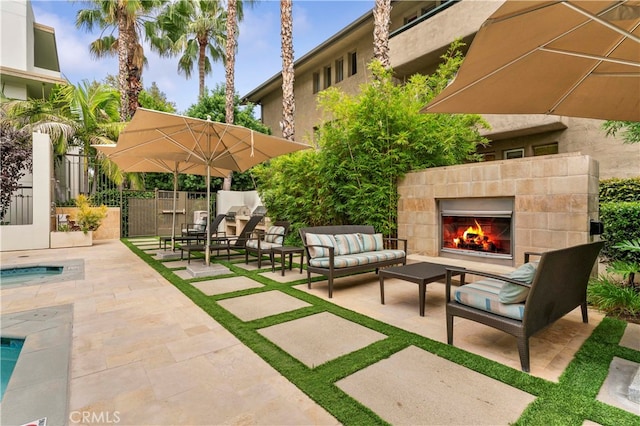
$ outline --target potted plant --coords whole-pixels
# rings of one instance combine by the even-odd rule
[[[104,204],[98,207],[91,206],[88,198],[83,195],[79,195],[75,200],[78,211],[76,215],[76,221],[81,230],[86,234],[88,232],[97,230],[101,224],[102,220],[107,216],[107,208]]]
[[[77,209],[74,220],[70,219],[72,215],[66,215],[67,221],[64,223],[59,223],[57,227],[57,232],[51,232],[50,243],[50,248],[76,247],[92,245],[92,232],[98,229],[102,221],[107,216],[107,208],[105,205],[97,206],[91,206],[89,199],[83,195],[79,195],[75,201]]]

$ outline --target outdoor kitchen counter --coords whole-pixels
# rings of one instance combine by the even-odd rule
[[[249,220],[251,216],[241,215],[235,217],[235,222],[225,221],[225,225],[227,236],[238,236],[237,233],[241,231]],[[263,221],[256,226],[256,230],[266,231],[266,229],[270,226],[271,222],[270,218],[265,217]]]

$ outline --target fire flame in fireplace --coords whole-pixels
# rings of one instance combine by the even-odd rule
[[[495,247],[494,243],[486,236],[477,220],[474,221],[477,227],[469,226],[465,232],[463,233],[461,238],[459,237],[453,239],[455,246],[461,248],[471,248],[480,249],[487,251],[493,251]]]

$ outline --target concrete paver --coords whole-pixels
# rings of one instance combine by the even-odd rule
[[[522,411],[536,398],[531,395],[418,348],[412,346],[396,353],[337,382],[337,386],[375,412],[390,424],[399,425],[489,425],[510,424],[516,421]]]
[[[85,258],[85,279],[1,290],[2,314],[58,305],[73,303],[73,337],[70,382],[70,412],[117,416],[119,425],[297,424],[337,424],[337,420],[298,389],[118,241],[96,241],[91,248],[44,250],[0,253],[2,265]],[[493,425],[514,422],[534,397],[412,346],[339,381],[338,386],[392,424],[480,424],[488,419]],[[391,279],[385,281],[386,305],[380,305],[377,275],[371,273],[337,279],[333,299],[328,299],[326,281],[314,282],[310,290],[304,282],[295,288],[370,317],[441,342],[447,342],[444,321],[444,284],[435,282],[428,286],[426,316],[418,316],[416,285]],[[383,339],[387,336],[326,312],[263,328],[258,332],[311,368]],[[590,324],[583,324],[578,309],[531,339],[532,375],[557,381],[577,350],[604,316],[590,310]],[[454,345],[516,369],[520,368],[515,339],[501,332],[470,321],[456,320]],[[276,290],[222,300],[219,304],[244,321],[302,308],[309,304]],[[208,296],[263,286],[248,278],[239,276],[191,283]],[[294,269],[281,276],[280,271],[260,273],[264,277],[283,283],[307,278]],[[630,327],[628,337],[631,347],[637,343],[638,328]],[[247,269],[254,270],[257,264],[254,260]],[[145,246],[150,242],[141,240],[135,242]],[[187,271],[173,271],[178,276]]]
[[[135,255],[119,241],[97,241],[89,248],[42,250],[0,253],[2,265],[85,257],[85,280],[1,290],[2,314],[73,302],[73,337],[70,382],[70,414],[90,413],[123,425],[142,425],[283,424],[294,418],[295,424],[337,424],[337,420],[287,380]]]
[[[369,345],[387,336],[327,312],[323,312],[258,330],[261,334],[309,367],[313,368],[326,362]]]
[[[278,291],[267,291],[259,293],[222,300],[217,302],[223,307],[242,320],[247,321],[287,312],[306,307],[311,306],[310,304],[302,301],[301,300]]]

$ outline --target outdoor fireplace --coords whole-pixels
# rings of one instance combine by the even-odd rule
[[[440,200],[440,255],[444,257],[464,258],[469,257],[481,257],[496,263],[511,265],[514,253],[513,200],[509,198],[466,198],[464,199],[454,199]]]

